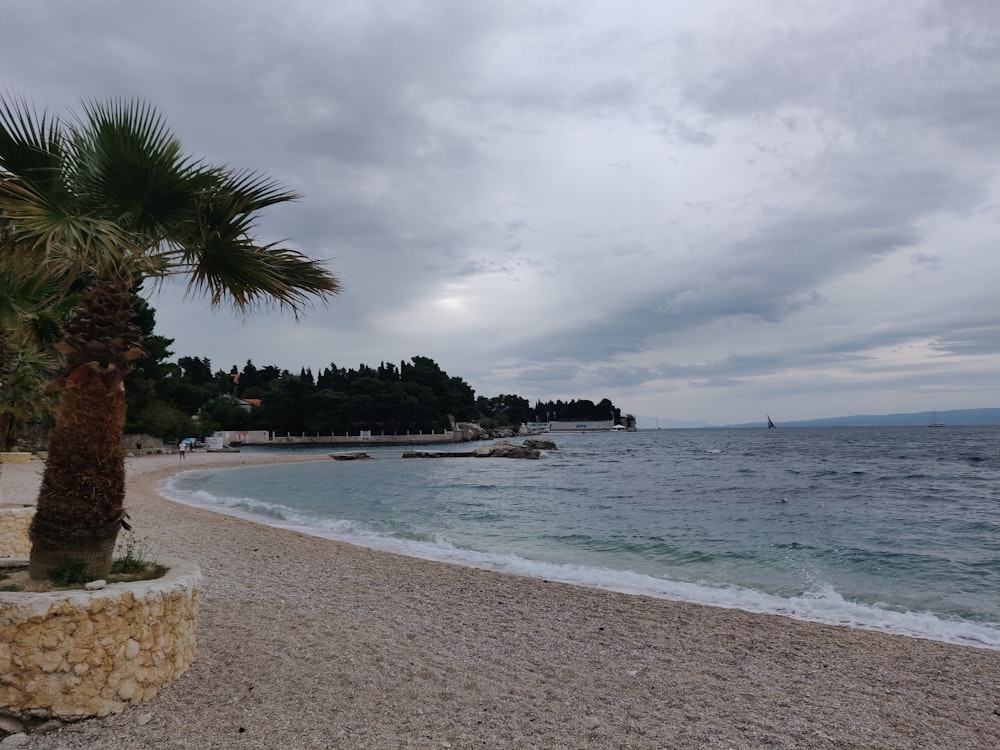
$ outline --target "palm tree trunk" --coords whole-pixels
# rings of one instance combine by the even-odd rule
[[[132,360],[140,353],[138,328],[131,322],[132,308],[129,286],[123,282],[95,282],[90,285],[67,328],[65,340],[59,348],[68,356],[64,375],[56,382],[61,390],[36,512],[29,531],[32,544],[30,565],[32,578],[45,579],[51,571],[69,563],[82,565],[89,580],[107,577],[116,540],[124,515],[124,448],[122,434],[126,414],[124,380]]]

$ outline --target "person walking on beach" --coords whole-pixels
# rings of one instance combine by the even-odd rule
[[[184,461],[188,447],[188,443],[184,440],[179,442],[178,448],[179,458]]]

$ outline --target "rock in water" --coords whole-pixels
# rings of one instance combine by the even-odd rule
[[[522,444],[526,447],[538,450],[556,450],[557,446],[552,440],[540,438],[530,438],[524,440]]]
[[[511,443],[506,441],[499,441],[490,445],[478,448],[474,451],[475,457],[496,457],[511,458],[536,459],[540,458],[540,451],[518,444]]]

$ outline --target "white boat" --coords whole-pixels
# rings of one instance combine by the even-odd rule
[[[945,423],[937,421],[936,414],[936,408],[933,412],[932,422],[928,426],[931,428],[936,428],[943,427]]]

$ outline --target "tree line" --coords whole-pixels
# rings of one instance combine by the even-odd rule
[[[452,422],[475,422],[487,429],[516,429],[525,422],[557,420],[572,421],[621,420],[621,412],[608,398],[596,403],[587,399],[536,401],[534,405],[520,395],[504,394],[492,397],[477,396],[473,388],[460,377],[449,375],[431,358],[419,355],[398,363],[382,361],[376,366],[341,367],[333,363],[316,372],[304,367],[295,372],[271,364],[259,366],[251,361],[216,369],[208,357],[182,356],[172,361],[171,340],[154,334],[155,310],[139,301],[137,321],[143,331],[143,344],[148,354],[136,366],[126,381],[127,417],[125,432],[148,434],[167,440],[208,435],[217,430],[266,430],[279,434],[307,435],[356,434],[362,430],[388,434],[427,433],[450,429]]]
[[[316,373],[306,367],[294,372],[271,364],[259,366],[250,361],[216,369],[208,357],[172,355],[173,340],[155,333],[155,311],[137,291],[133,298],[134,317],[146,355],[136,361],[126,381],[126,433],[151,435],[168,441],[209,435],[216,430],[266,430],[279,434],[356,434],[362,430],[391,434],[424,433],[449,429],[452,422],[474,422],[489,430],[517,429],[524,422],[621,420],[621,411],[607,398],[595,403],[585,399],[535,401],[513,394],[480,397],[464,379],[447,374],[431,357],[419,356],[397,363],[383,361],[374,366],[341,367],[333,363]],[[45,387],[58,371],[57,357],[45,353],[59,337],[68,307],[47,308],[38,320],[26,318],[36,340],[30,345],[10,342],[7,373],[0,384],[0,438],[5,449],[12,450],[18,444],[43,448],[54,416],[55,399]]]

